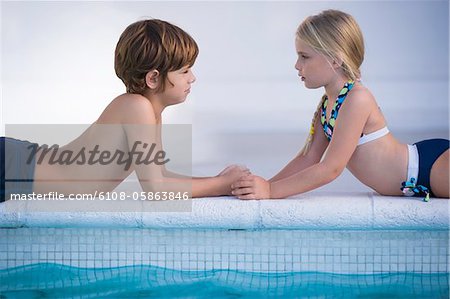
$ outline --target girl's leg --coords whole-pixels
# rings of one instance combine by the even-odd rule
[[[449,165],[449,150],[447,149],[444,153],[440,155],[438,159],[435,161],[431,169],[430,178],[430,182],[431,188],[435,196],[439,197],[448,198],[450,197],[450,193],[449,171],[450,166]]]

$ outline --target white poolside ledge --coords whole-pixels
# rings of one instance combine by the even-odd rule
[[[174,212],[173,202],[126,201],[121,203],[109,212],[92,210],[88,212],[73,209],[69,211],[37,211],[42,206],[42,202],[7,201],[0,204],[0,227],[5,228],[32,227],[56,227],[60,228],[75,227],[142,228],[178,228],[251,229],[427,229],[431,230],[442,229],[449,229],[450,212],[448,199],[432,199],[427,203],[418,198],[380,196],[373,192],[351,193],[310,192],[287,199],[242,201],[232,197],[201,198],[183,202],[179,212]],[[101,202],[104,208],[106,202]],[[50,204],[55,208],[55,203]]]

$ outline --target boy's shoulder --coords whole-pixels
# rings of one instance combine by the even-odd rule
[[[150,100],[143,96],[138,94],[125,93],[115,98],[111,103],[109,108],[115,111],[121,115],[122,122],[129,123],[130,121],[133,123],[153,123],[155,120],[155,112],[152,104]]]
[[[135,109],[149,109],[153,110],[153,106],[150,100],[149,100],[145,97],[139,94],[137,94],[125,93],[115,98],[111,103],[112,105],[116,106],[120,109],[126,109],[124,110]]]
[[[131,104],[150,104],[151,106],[151,102],[145,97],[143,95],[130,93],[124,93],[124,94],[117,96],[113,101],[113,102]]]

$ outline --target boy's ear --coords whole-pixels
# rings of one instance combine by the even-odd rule
[[[147,73],[145,77],[146,85],[151,89],[155,89],[157,88],[159,84],[160,76],[159,71],[155,70],[152,70]]]

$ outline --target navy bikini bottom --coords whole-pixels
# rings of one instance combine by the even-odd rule
[[[419,158],[419,169],[417,181],[417,185],[422,185],[426,187],[430,190],[430,196],[434,197],[430,184],[430,177],[431,169],[435,161],[448,149],[449,149],[450,141],[445,139],[428,139],[430,140],[425,140],[415,143],[418,152]]]

